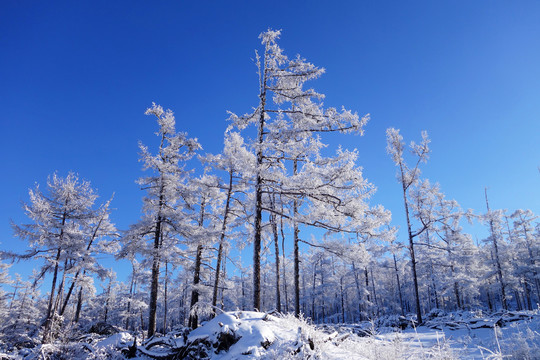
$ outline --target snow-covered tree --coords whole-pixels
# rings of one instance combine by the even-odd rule
[[[144,163],[144,170],[150,170],[152,174],[139,180],[142,189],[148,191],[143,200],[143,217],[139,222],[131,227],[124,237],[124,246],[119,256],[128,257],[135,253],[142,253],[151,263],[152,268],[149,307],[148,336],[152,336],[156,331],[159,285],[159,278],[160,266],[166,251],[175,251],[175,238],[163,235],[178,233],[181,229],[176,225],[183,221],[182,212],[185,205],[182,200],[183,195],[188,195],[187,184],[191,171],[186,168],[186,162],[190,160],[201,147],[196,139],[188,138],[187,134],[175,131],[175,119],[172,110],[164,111],[161,106],[154,104],[146,110],[146,114],[156,116],[159,127],[158,135],[160,142],[157,154],[153,155],[145,145],[139,144],[141,155],[140,161]]]
[[[85,232],[86,244],[85,253],[79,254],[80,261],[73,264],[72,272],[75,272],[72,281],[58,315],[63,316],[71,296],[76,286],[79,286],[77,298],[76,312],[74,318],[75,323],[79,321],[81,311],[83,302],[83,291],[84,285],[89,283],[88,275],[96,275],[102,279],[110,275],[110,270],[103,268],[96,259],[96,255],[102,253],[114,254],[118,249],[117,236],[117,231],[110,218],[110,209],[111,199],[96,210],[95,215],[86,225]]]
[[[14,291],[9,295],[10,299],[9,305],[3,304],[2,308],[8,315],[3,317],[3,321],[0,331],[0,343],[3,343],[10,347],[12,346],[19,347],[26,345],[30,347],[36,345],[37,337],[41,324],[41,318],[35,315],[44,312],[46,304],[42,302],[39,293],[39,287],[41,276],[39,280],[37,271],[30,277],[29,281],[24,281],[19,274],[15,274],[15,280],[12,284]]]
[[[429,153],[429,140],[426,132],[422,132],[422,142],[418,144],[411,142],[410,146],[413,154],[416,158],[412,167],[408,166],[404,158],[405,145],[398,129],[390,128],[386,130],[387,140],[387,150],[395,164],[399,169],[397,177],[402,186],[403,195],[407,226],[409,249],[411,260],[411,268],[414,286],[417,319],[421,324],[422,320],[417,270],[416,267],[417,264],[414,243],[414,238],[420,235],[427,229],[429,225],[421,221],[421,225],[418,230],[413,230],[411,222],[411,212],[410,214],[411,201],[409,197],[411,187],[416,186],[419,182],[420,171],[419,167],[420,163],[427,161]]]
[[[4,288],[5,286],[10,285],[12,281],[9,275],[9,269],[11,265],[6,263],[0,262],[0,320],[5,321],[9,317],[8,310],[8,301],[9,295]],[[18,287],[14,284],[14,293],[13,298],[15,295]],[[20,281],[16,281],[16,285],[17,283]],[[11,303],[14,301],[12,299]]]
[[[484,222],[489,225],[490,235],[488,239],[486,239],[492,246],[490,256],[494,271],[496,275],[497,281],[499,284],[501,304],[503,309],[508,310],[507,278],[506,280],[505,277],[511,274],[503,269],[505,261],[502,260],[506,252],[506,248],[504,240],[502,236],[504,223],[504,211],[500,210],[491,210],[489,204],[487,193],[487,189],[485,189],[485,196],[487,212],[483,217]]]
[[[218,295],[222,274],[223,261],[229,242],[226,240],[230,233],[230,229],[238,226],[240,221],[247,222],[248,213],[244,207],[245,202],[243,194],[248,186],[247,181],[250,177],[249,170],[254,168],[255,158],[245,147],[243,138],[237,132],[227,132],[225,135],[223,152],[216,155],[209,154],[201,158],[202,162],[216,172],[225,172],[224,181],[216,176],[214,186],[222,190],[224,193],[223,201],[220,207],[222,209],[216,209],[216,221],[220,223],[218,247],[217,251],[212,299],[212,306],[214,309],[217,305]]]
[[[537,216],[530,210],[517,209],[509,218],[513,220],[512,229],[509,228],[509,236],[514,245],[514,251],[517,255],[517,270],[523,282],[527,306],[531,311],[533,302],[531,299],[532,295],[531,293],[533,288],[536,295],[536,301],[540,303],[540,264],[540,240],[538,232],[535,233],[535,226],[538,227]]]
[[[294,255],[295,313],[300,313],[299,294],[300,285],[299,264],[299,224],[316,226],[331,231],[371,231],[380,224],[380,218],[384,216],[381,208],[371,212],[365,201],[371,193],[371,186],[361,176],[360,169],[355,167],[356,153],[341,150],[333,157],[323,157],[320,150],[324,147],[318,134],[333,132],[351,132],[362,133],[367,117],[362,118],[345,109],[339,111],[334,108],[323,108],[323,95],[304,87],[305,83],[322,75],[324,71],[298,56],[292,59],[287,57],[277,43],[281,31],[268,30],[260,35],[264,50],[263,55],[256,55],[259,77],[259,103],[254,112],[241,116],[231,114],[230,119],[232,123],[229,129],[235,128],[243,130],[250,125],[256,126],[257,135],[247,142],[256,157],[253,181],[254,194],[253,261],[253,308],[261,309],[261,248],[263,229],[263,213],[272,214],[271,222],[276,223],[275,215],[286,217],[293,229]],[[285,204],[283,213],[281,207],[270,202],[275,199]]]
[[[43,334],[43,342],[47,343],[54,337],[53,328],[60,325],[58,319],[64,303],[64,294],[67,276],[84,268],[91,268],[97,265],[88,248],[89,242],[93,235],[91,230],[96,222],[103,217],[103,209],[94,210],[93,206],[97,197],[89,182],[79,180],[78,176],[70,172],[65,179],[54,174],[48,179],[46,192],[42,192],[39,186],[29,192],[30,202],[23,205],[26,214],[33,223],[22,225],[13,225],[16,235],[23,240],[27,240],[31,249],[24,254],[15,256],[21,259],[29,259],[36,258],[43,259],[44,263],[41,269],[42,274],[53,272],[51,287],[45,319],[45,326]]]

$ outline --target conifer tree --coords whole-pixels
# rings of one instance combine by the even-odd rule
[[[256,158],[253,183],[254,190],[253,267],[253,308],[261,309],[261,248],[263,213],[272,214],[272,221],[276,222],[275,215],[285,217],[293,228],[294,262],[295,313],[300,314],[299,225],[317,226],[329,231],[371,231],[381,224],[377,221],[370,222],[367,218],[373,214],[372,220],[385,216],[382,210],[370,212],[365,202],[372,192],[371,187],[361,176],[360,169],[355,167],[356,153],[339,150],[334,158],[322,157],[320,151],[323,146],[318,134],[333,132],[351,132],[362,133],[367,117],[359,118],[357,114],[344,109],[339,111],[334,108],[324,108],[322,103],[323,95],[304,87],[305,83],[322,75],[324,71],[298,56],[292,60],[287,57],[277,43],[281,31],[269,30],[259,35],[265,50],[262,56],[256,55],[259,77],[259,103],[254,112],[241,116],[231,114],[230,119],[232,123],[229,129],[235,128],[242,130],[251,124],[257,127],[257,136],[248,142]],[[286,213],[281,212],[281,206],[269,203],[269,199],[278,199],[285,204],[284,209]]]
[[[146,114],[155,116],[159,126],[158,136],[160,140],[157,154],[153,155],[148,148],[140,143],[141,157],[140,161],[144,163],[144,170],[150,170],[152,174],[139,180],[142,189],[147,191],[147,195],[143,200],[143,217],[139,222],[131,227],[124,237],[124,244],[120,256],[128,257],[132,254],[140,252],[151,261],[151,275],[149,304],[148,337],[154,335],[156,328],[159,286],[159,274],[165,251],[172,251],[176,246],[174,237],[165,237],[164,233],[173,234],[181,230],[178,224],[184,221],[183,210],[185,205],[182,201],[183,195],[190,196],[187,184],[191,171],[186,169],[186,162],[190,160],[201,147],[196,139],[188,138],[187,134],[175,131],[175,119],[171,110],[164,111],[161,106],[153,104],[151,108],[146,109]]]
[[[417,268],[416,270],[417,263],[414,243],[413,239],[423,233],[429,227],[424,222],[418,230],[413,231],[411,223],[410,203],[409,194],[411,187],[418,184],[420,172],[419,166],[421,162],[427,162],[429,151],[429,140],[426,132],[422,132],[422,142],[418,145],[411,141],[411,151],[416,156],[415,165],[410,168],[405,161],[404,156],[404,147],[403,138],[397,129],[389,128],[386,133],[387,135],[387,151],[391,156],[393,161],[399,168],[397,179],[401,183],[403,195],[407,227],[409,247],[408,245],[411,261],[411,270],[413,279],[417,319],[419,323],[422,323],[422,311],[421,311],[419,290]]]
[[[48,179],[46,193],[42,192],[38,185],[34,190],[29,190],[30,202],[24,205],[24,210],[33,223],[22,225],[13,225],[16,236],[29,242],[32,249],[23,255],[12,254],[20,259],[40,258],[44,260],[41,273],[53,272],[49,296],[42,341],[46,343],[54,339],[55,333],[54,329],[59,326],[58,317],[63,305],[65,284],[68,272],[74,272],[78,269],[87,267],[89,263],[96,263],[91,260],[92,256],[88,251],[88,238],[92,236],[89,232],[92,223],[102,216],[102,211],[92,209],[97,195],[88,182],[79,180],[78,176],[70,172],[65,179],[54,174]]]

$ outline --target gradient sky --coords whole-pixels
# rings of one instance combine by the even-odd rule
[[[260,49],[258,34],[268,28],[283,29],[280,44],[291,57],[299,54],[328,72],[310,85],[327,96],[324,104],[372,115],[364,137],[346,136],[333,138],[333,144],[358,149],[365,176],[379,188],[372,204],[382,204],[393,212],[393,224],[404,228],[403,204],[392,161],[385,152],[385,128],[399,127],[407,141],[419,139],[421,130],[427,130],[432,141],[432,156],[422,173],[433,182],[439,182],[446,196],[479,213],[485,210],[484,187],[488,187],[491,208],[524,209],[540,212],[540,2],[536,1],[220,1],[7,1],[0,4],[0,152],[2,156],[0,187],[0,249],[23,250],[25,244],[11,236],[10,219],[18,223],[27,222],[20,205],[36,182],[45,185],[48,174],[66,175],[70,169],[91,182],[105,201],[115,191],[113,221],[123,230],[139,218],[143,193],[134,181],[143,174],[138,158],[138,140],[152,147],[157,145],[155,120],[143,112],[153,101],[175,111],[178,129],[198,138],[207,153],[221,151],[228,110],[242,114],[257,105],[257,74],[253,63],[254,49]],[[484,237],[483,229],[475,225],[473,236]]]

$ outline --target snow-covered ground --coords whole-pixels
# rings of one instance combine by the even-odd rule
[[[164,336],[143,341],[126,332],[121,332],[108,336],[89,334],[78,337],[76,341],[43,345],[30,349],[12,349],[0,355],[2,359],[123,359],[130,356],[135,359],[210,359],[214,360],[253,359],[462,359],[540,359],[540,313],[534,312],[498,313],[487,316],[481,313],[465,312],[447,314],[440,312],[430,314],[423,326],[410,326],[403,330],[388,326],[398,324],[397,317],[380,319],[376,322],[355,324],[316,326],[303,319],[297,319],[293,316],[242,311],[223,313],[195,330],[180,329]]]
[[[384,328],[374,335],[375,339],[387,342],[394,342],[397,347],[405,347],[406,355],[399,358],[435,358],[445,359],[449,358],[466,359],[500,359],[504,358],[519,359],[540,359],[540,314],[536,312],[502,312],[486,315],[479,312],[463,312],[446,314],[440,311],[430,315],[424,325],[416,327],[412,326],[402,331],[395,331],[395,329]]]

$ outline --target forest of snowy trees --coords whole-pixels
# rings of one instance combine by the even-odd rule
[[[258,68],[258,102],[244,115],[230,113],[221,154],[205,154],[198,140],[178,130],[173,113],[154,103],[145,113],[158,125],[154,144],[140,144],[142,204],[140,219],[127,229],[115,228],[114,195],[98,195],[89,182],[74,174],[51,174],[46,183],[31,189],[22,210],[28,218],[24,223],[13,223],[14,235],[29,246],[23,253],[2,252],[0,271],[0,341],[7,344],[35,339],[47,344],[76,328],[103,322],[131,331],[144,331],[147,337],[185,325],[194,329],[217,314],[235,309],[292,313],[318,323],[351,323],[387,315],[414,315],[419,323],[432,309],[455,310],[533,310],[540,301],[540,225],[537,215],[528,210],[491,209],[487,189],[485,195],[486,209],[465,210],[443,193],[442,186],[422,177],[421,169],[430,154],[428,134],[422,132],[420,141],[407,144],[397,128],[386,130],[388,161],[396,163],[397,187],[401,188],[406,224],[393,223],[388,209],[369,203],[376,188],[363,177],[356,150],[328,147],[327,136],[361,136],[368,119],[349,110],[323,107],[324,96],[309,86],[325,72],[301,57],[287,58],[278,44],[280,31],[268,31],[260,35],[262,47],[255,60]],[[131,265],[127,282],[117,280],[115,269],[105,267],[99,260],[109,256]],[[8,268],[13,261],[38,264],[31,277],[11,276]],[[468,222],[481,222],[490,236],[476,240],[462,228]],[[249,259],[239,259],[240,250],[247,247],[253,254]],[[98,291],[97,283],[105,284],[104,291]]]

